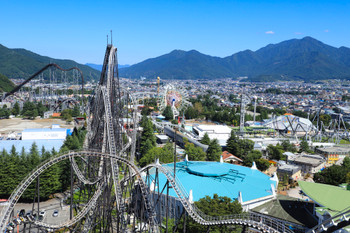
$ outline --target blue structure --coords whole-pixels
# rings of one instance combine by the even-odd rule
[[[250,209],[274,198],[275,196],[275,187],[277,187],[277,183],[276,178],[272,178],[256,169],[254,164],[252,168],[226,163],[217,162],[195,161],[184,161],[176,164],[176,176],[189,194],[192,189],[193,197],[193,201],[197,201],[207,195],[212,196],[217,193],[220,196],[227,196],[233,200],[238,199],[241,203],[244,209]],[[159,187],[155,187],[155,191],[162,190],[166,182],[166,178],[163,174],[159,174]],[[173,171],[174,169],[174,163],[162,165]],[[171,188],[169,195],[176,198],[176,193]],[[154,175],[155,169],[150,171],[150,176]]]

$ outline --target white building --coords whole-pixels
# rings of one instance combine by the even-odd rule
[[[211,140],[216,139],[217,139],[219,144],[222,146],[226,146],[226,143],[230,136],[231,132],[231,128],[227,126],[223,125],[195,125],[197,126],[193,126],[193,132],[197,135],[199,139],[202,139],[206,132]]]
[[[67,129],[63,128],[59,128],[55,125],[53,125],[52,128],[42,128],[30,129],[26,129],[22,131],[22,140],[45,139],[65,139],[67,135]]]

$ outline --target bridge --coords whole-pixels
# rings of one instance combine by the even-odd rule
[[[209,227],[217,225],[240,225],[254,228],[261,232],[293,232],[280,220],[260,214],[249,212],[237,215],[215,217],[204,214],[191,200],[190,196],[186,191],[179,180],[172,171],[157,163],[151,164],[141,169],[135,165],[136,138],[138,125],[137,112],[132,106],[136,106],[134,98],[128,91],[120,87],[117,66],[116,48],[112,45],[108,45],[106,51],[100,80],[89,103],[86,108],[87,114],[88,130],[82,151],[74,151],[64,154],[60,154],[42,163],[28,175],[17,187],[10,196],[8,205],[3,207],[0,217],[0,232],[7,232],[13,230],[11,226],[21,224],[21,220],[43,232],[60,230],[74,232],[160,232],[164,225],[161,220],[165,218],[161,211],[156,211],[156,208],[164,209],[166,221],[168,220],[169,194],[162,193],[166,189],[172,188],[175,192],[178,200],[188,215],[196,222]],[[64,221],[51,224],[33,219],[19,220],[12,215],[16,204],[25,190],[46,170],[55,164],[69,160],[71,166],[71,188],[69,196],[70,202],[70,218]],[[155,169],[157,174],[161,173],[165,175],[168,186],[164,187],[162,192],[155,192],[148,176],[150,169]],[[73,204],[74,190],[79,190],[79,202]],[[159,201],[159,196],[166,196],[166,203]],[[157,175],[153,181],[157,183]]]

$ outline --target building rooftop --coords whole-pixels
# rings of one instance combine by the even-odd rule
[[[350,147],[342,147],[336,146],[338,147],[332,147],[322,148],[318,148],[316,149],[324,153],[350,153]]]
[[[244,161],[234,155],[228,152],[229,151],[224,151],[222,152],[223,160],[225,160],[230,157],[231,157],[240,162],[242,162]]]
[[[253,211],[264,214],[280,219],[296,224],[310,228],[314,227],[317,223],[317,220],[309,213],[313,213],[313,204],[308,202],[302,201],[298,199],[291,197],[278,194],[276,199],[270,201],[251,210]]]
[[[298,181],[298,183],[303,192],[308,196],[314,201],[320,205],[327,208],[332,211],[336,212],[340,212],[346,208],[350,207],[350,191],[344,189],[340,187],[331,185],[302,181]]]
[[[188,162],[180,162],[176,163],[176,176],[177,177],[188,194],[192,189],[193,195],[193,200],[197,201],[207,195],[212,196],[216,194],[229,197],[234,200],[234,199],[238,198],[239,191],[242,193],[243,202],[249,201],[272,195],[271,188],[272,183],[276,188],[276,181],[269,179],[271,178],[258,170],[257,170],[242,166],[227,163],[198,161],[190,161]],[[166,177],[160,173],[159,178],[160,192],[166,183]],[[173,171],[174,163],[164,164],[163,166]],[[176,197],[175,191],[171,189],[169,195]],[[152,169],[150,174],[154,175],[156,169]]]
[[[192,128],[195,128],[200,131],[207,132],[208,134],[212,133],[219,134],[230,134],[231,132],[231,128],[225,125],[197,125]]]
[[[323,158],[310,156],[306,155],[301,155],[303,156],[296,157],[294,160],[295,163],[300,163],[309,165],[314,166],[318,166],[324,162],[326,161]]]
[[[282,171],[291,173],[293,174],[298,171],[302,169],[300,167],[296,165],[286,164],[282,164],[278,167],[278,171]]]
[[[21,132],[65,132],[68,130],[65,128],[33,128],[29,129],[25,129]]]

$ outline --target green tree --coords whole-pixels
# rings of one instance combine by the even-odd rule
[[[190,106],[186,109],[185,114],[186,119],[196,119],[198,116],[198,112],[196,112],[194,108],[191,106]]]
[[[80,110],[79,105],[75,105],[72,111],[72,117],[78,117],[80,114]]]
[[[314,181],[318,183],[322,183],[327,184],[338,186],[339,184],[347,182],[346,181],[347,171],[341,166],[337,165],[333,165],[331,166],[326,168],[322,171],[318,173],[314,174]]]
[[[22,115],[25,117],[26,117],[30,119],[34,119],[37,115],[38,117],[38,112],[37,107],[34,103],[30,102],[25,102],[23,106],[23,108],[21,114]]]
[[[170,105],[167,105],[162,114],[165,118],[165,120],[172,120],[174,117],[173,112]]]
[[[281,144],[282,147],[284,151],[294,152],[298,151],[297,150],[294,144],[291,144],[289,140],[284,140]]]
[[[262,157],[262,153],[260,151],[256,150],[252,150],[252,151],[248,153],[248,155],[243,158],[244,160],[243,159],[243,164],[244,166],[251,167],[254,160],[256,162],[258,160]]]
[[[212,198],[210,196],[206,196],[195,203],[196,206],[207,215],[212,216],[220,216],[240,214],[242,213],[242,209],[241,205],[237,200],[233,201],[229,197],[221,196],[214,194]],[[195,222],[192,218],[188,218],[186,225],[186,232],[192,233],[203,232],[208,232],[208,230],[208,226],[202,225]],[[220,232],[237,232],[241,232],[241,226],[234,227],[236,226],[212,226],[209,230],[211,232],[219,233]],[[178,225],[177,232],[184,232],[183,225],[183,219],[181,219]]]
[[[44,112],[48,110],[47,109],[41,102],[38,102],[36,107],[37,109],[38,115],[42,117],[44,116]]]
[[[206,132],[203,137],[200,141],[202,144],[209,145],[210,143],[210,139],[207,132]]]
[[[210,161],[219,161],[221,156],[222,152],[221,146],[218,144],[218,140],[217,139],[213,139],[210,143],[209,147],[207,151],[207,159]]]
[[[4,118],[8,119],[10,115],[10,110],[6,107],[8,106],[4,105],[3,106],[0,110],[0,118]]]
[[[54,164],[43,172],[40,176],[40,197],[44,199],[48,199],[49,198],[51,194],[55,193],[61,190],[61,186],[60,177],[61,173],[60,168],[58,164]],[[52,156],[50,152],[43,150],[41,156],[43,161],[48,160]]]
[[[146,154],[149,150],[156,146],[156,138],[154,134],[153,124],[152,124],[151,120],[144,116],[142,119],[141,125],[143,129],[140,139],[140,152],[142,156]]]
[[[64,109],[61,113],[61,118],[67,121],[67,119],[72,119],[72,109]]]
[[[310,149],[307,141],[303,140],[300,142],[300,152],[310,152]]]
[[[342,167],[348,171],[350,171],[350,158],[349,157],[345,157],[342,164]]]
[[[238,140],[239,140],[237,136],[233,130],[231,130],[231,133],[229,139],[227,141],[226,146],[226,150],[232,154],[236,156],[238,156],[239,147]]]
[[[263,158],[261,158],[255,161],[256,163],[257,168],[261,171],[266,171],[270,166],[270,165],[269,161]]]
[[[284,158],[283,154],[283,150],[279,147],[281,146],[274,146],[270,144],[269,146],[268,144],[267,151],[269,158],[270,159],[280,160]]]
[[[185,141],[184,139],[185,147],[185,151],[188,156],[188,159],[194,161],[204,161],[206,158],[206,154],[201,148],[196,146],[192,143],[189,143],[187,139]]]
[[[15,116],[16,116],[20,114],[20,107],[18,102],[16,102],[13,107],[11,111],[11,113]]]
[[[142,109],[141,114],[142,116],[146,116],[151,115],[149,114],[153,111],[148,107],[150,106],[144,106]]]
[[[149,150],[140,160],[139,163],[141,167],[143,167],[151,163],[154,163],[157,158],[158,158],[160,162],[165,163],[169,163],[174,161],[174,153],[173,146],[171,143],[167,143],[164,147],[154,147]]]

